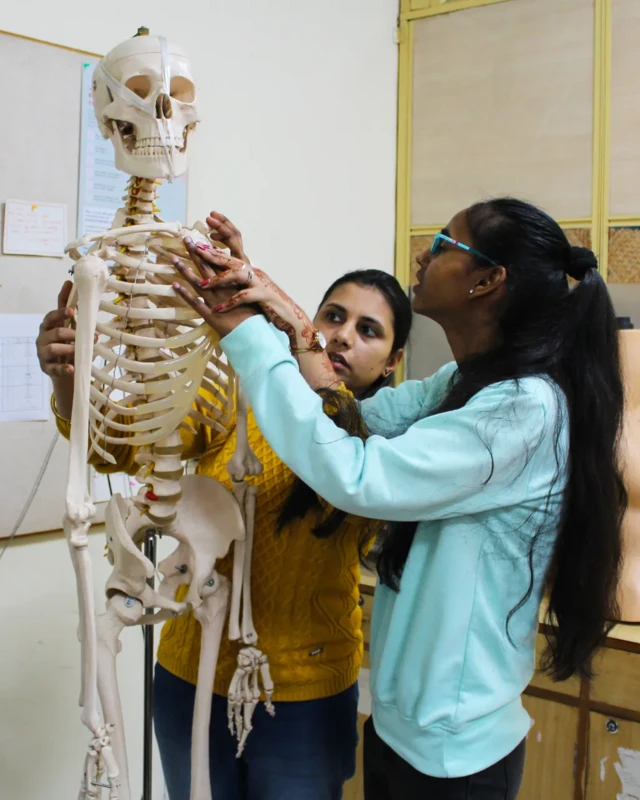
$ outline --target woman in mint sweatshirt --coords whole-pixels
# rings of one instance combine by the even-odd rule
[[[222,345],[240,377],[261,430],[277,454],[307,484],[340,510],[393,522],[381,548],[371,639],[373,714],[365,733],[365,787],[367,800],[452,799],[512,800],[518,794],[524,759],[524,741],[531,724],[520,697],[532,677],[539,605],[546,590],[552,631],[545,663],[556,680],[590,673],[592,657],[616,615],[616,589],[621,547],[620,520],[627,501],[616,458],[623,406],[616,319],[593,252],[571,246],[559,226],[543,212],[520,201],[506,198],[480,203],[458,214],[418,259],[419,267],[412,308],[440,323],[456,360],[428,379],[385,390],[356,407],[369,433],[350,436],[323,413],[323,403],[299,372],[325,396],[337,382],[313,326],[263,272],[247,269],[216,250],[192,255],[202,274],[180,268],[201,298],[184,288],[178,289],[187,302],[196,305],[223,337]],[[278,327],[290,331],[293,356],[255,305]],[[245,285],[229,302],[228,284]]]

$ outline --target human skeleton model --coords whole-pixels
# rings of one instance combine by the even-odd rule
[[[624,480],[628,494],[628,506],[623,522],[623,563],[618,598],[620,609],[620,621],[640,623],[640,330],[622,330],[620,334],[623,371],[625,386],[625,413],[622,446]]]
[[[229,725],[243,749],[263,686],[270,714],[273,688],[266,658],[259,650],[251,613],[250,572],[256,488],[245,481],[262,470],[246,439],[247,407],[230,366],[223,359],[215,332],[171,288],[181,278],[171,263],[171,256],[186,256],[185,235],[204,243],[208,229],[200,222],[191,230],[159,218],[155,204],[157,179],[176,177],[186,170],[187,138],[196,125],[195,87],[186,53],[158,37],[138,36],[111,50],[96,68],[93,86],[94,108],[102,133],[114,143],[117,167],[132,176],[112,230],[71,243],[66,249],[75,263],[72,303],[76,308],[75,376],[69,468],[64,525],[77,580],[82,661],[81,719],[91,732],[79,800],[100,799],[107,788],[109,800],[130,800],[123,718],[116,677],[116,656],[121,646],[118,638],[125,626],[156,623],[192,609],[202,626],[202,642],[193,722],[191,800],[211,800],[208,738],[212,690],[220,641],[230,603],[229,637],[244,643],[229,694]],[[96,617],[87,535],[94,513],[87,482],[87,454],[98,453],[107,463],[116,461],[110,450],[124,443],[138,448],[139,481],[145,485],[133,501],[114,494],[106,509],[107,554],[114,569],[106,585],[106,613]],[[236,402],[237,445],[228,467],[234,493],[207,476],[183,475],[180,429],[186,417],[223,433],[228,429]],[[147,584],[155,569],[139,548],[150,527],[178,540],[176,550],[158,566],[163,578],[156,592]],[[234,541],[233,582],[216,573],[216,561],[227,553]],[[190,586],[184,602],[175,602],[176,590],[182,583]]]

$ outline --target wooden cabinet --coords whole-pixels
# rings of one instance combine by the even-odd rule
[[[624,650],[606,648],[599,655],[594,664],[596,675],[591,684],[590,691],[591,700],[597,703],[634,711],[640,713],[640,658],[638,654]]]
[[[575,787],[577,751],[578,747],[579,717],[578,708],[531,696],[524,696],[523,701],[526,709],[533,721],[533,726],[527,738],[527,746],[524,778],[518,800],[573,800]]]
[[[640,800],[640,627],[620,625],[612,631],[594,665],[596,676],[591,682],[574,679],[557,684],[537,669],[523,697],[523,703],[534,723],[528,736],[524,778],[518,800]],[[361,585],[365,650],[364,668],[368,668],[368,648],[374,581],[369,579]],[[362,775],[362,740],[358,750],[358,773],[345,787],[344,800],[363,800]],[[537,641],[538,664],[546,644],[542,622]],[[359,722],[361,731],[366,718],[362,716]]]
[[[589,739],[586,800],[633,800],[640,797],[640,723],[597,713],[591,713],[589,723]]]
[[[540,661],[547,645],[546,639],[543,633],[538,633],[536,645],[536,670],[530,684],[531,689],[538,689],[560,695],[576,698],[580,697],[581,685],[580,679],[575,677],[567,681],[560,683],[555,682],[541,671],[539,668]]]
[[[518,800],[536,800],[549,797],[558,800],[634,800],[640,797],[640,638],[637,630],[628,626],[619,626],[594,661],[595,676],[592,681],[573,680],[557,685],[537,671],[524,695],[524,704],[536,724],[527,739],[527,754],[524,785]],[[545,637],[538,635],[538,651],[542,652]],[[554,744],[550,749],[542,746],[547,739]],[[536,773],[539,777],[536,790]]]

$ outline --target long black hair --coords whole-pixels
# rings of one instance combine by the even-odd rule
[[[566,398],[569,434],[569,460],[562,515],[548,575],[548,648],[542,664],[556,680],[564,680],[576,673],[590,677],[592,658],[617,616],[617,590],[621,561],[621,521],[628,502],[618,458],[624,401],[616,318],[605,283],[598,272],[596,259],[592,251],[571,246],[559,225],[542,211],[517,199],[503,198],[475,204],[466,213],[473,247],[506,268],[508,288],[506,306],[499,321],[498,345],[461,363],[436,414],[460,408],[482,389],[497,382],[532,376],[546,377]],[[397,589],[416,529],[415,523],[392,524],[378,556],[378,569],[382,582]],[[516,610],[529,598],[533,589],[534,536],[529,549],[530,586]],[[486,268],[486,263],[474,259],[473,268]],[[580,282],[571,288],[567,275]],[[558,434],[556,430],[556,456],[559,462]]]
[[[374,289],[381,293],[392,311],[394,336],[392,346],[392,354],[404,348],[408,339],[412,322],[411,303],[396,278],[388,273],[374,269],[363,269],[346,273],[333,282],[326,291],[320,303],[319,309],[340,286],[352,283],[362,287]],[[311,532],[318,538],[326,538],[338,530],[347,515],[344,511],[332,509],[322,514],[322,506],[317,494],[296,476],[290,493],[280,511],[276,526],[280,530],[296,519],[300,519],[313,510],[318,512],[319,520]],[[337,425],[345,430],[351,435],[366,439],[367,431],[353,398],[343,392],[322,388],[318,393],[323,398],[325,410]],[[379,389],[392,384],[393,374],[386,376],[382,375],[371,385],[358,395],[358,401],[374,395]]]

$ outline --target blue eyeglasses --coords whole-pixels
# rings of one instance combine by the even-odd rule
[[[442,233],[436,234],[430,250],[431,256],[438,256],[443,250],[444,244],[447,243],[465,251],[485,261],[494,266],[498,266],[497,262],[494,261],[478,251],[458,241],[457,241]]]

